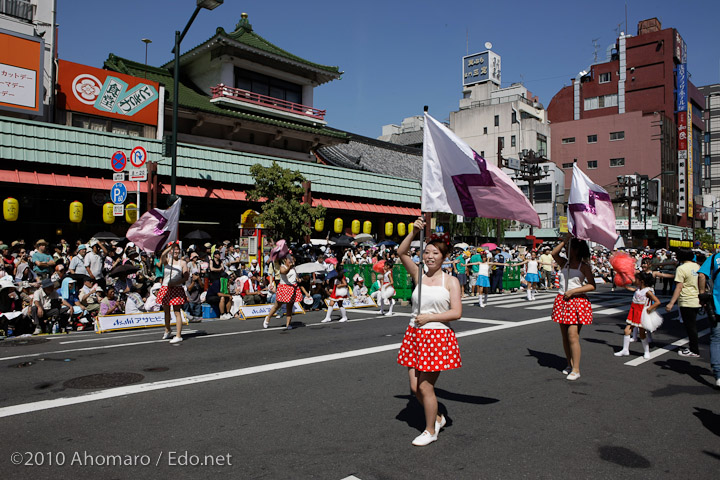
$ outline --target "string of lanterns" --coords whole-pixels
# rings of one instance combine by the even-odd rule
[[[351,231],[354,236],[361,232],[365,234],[371,234],[372,230],[372,222],[367,220],[363,222],[356,219],[351,221]],[[407,223],[397,222],[397,234],[402,237],[408,233],[413,231],[413,223]],[[343,219],[338,217],[333,220],[333,232],[340,235],[344,230],[344,223]],[[395,224],[392,222],[386,222],[384,226],[385,236],[392,236],[395,230]],[[325,219],[317,219],[314,225],[315,232],[323,232],[325,229]]]
[[[5,221],[13,222],[18,220],[19,216],[19,203],[17,199],[8,196],[3,202],[3,217]],[[69,204],[69,219],[71,223],[78,223],[82,222],[84,213],[84,206],[82,202],[75,200]],[[136,203],[128,203],[125,208],[125,219],[128,224],[133,224],[137,221],[138,215]],[[115,220],[112,203],[108,202],[102,206],[102,218],[104,223],[109,224],[113,224]]]

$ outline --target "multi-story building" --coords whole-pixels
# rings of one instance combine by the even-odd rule
[[[1,0],[0,5],[0,52],[4,52],[0,60],[0,111],[5,115],[43,121],[53,121],[54,105],[54,89],[56,74],[54,54],[57,34],[56,17],[56,0]]]
[[[648,220],[640,229],[653,231],[644,237],[690,240],[693,227],[702,226],[701,167],[700,143],[702,138],[704,98],[700,92],[689,80],[687,69],[688,50],[678,31],[672,28],[663,29],[659,21],[654,18],[639,22],[637,36],[621,34],[615,43],[609,47],[606,59],[590,66],[572,79],[572,85],[563,88],[554,96],[547,109],[554,140],[551,150],[551,159],[563,169],[571,169],[575,161],[597,184],[605,186],[614,196],[619,177],[643,175],[660,181],[659,212],[647,212],[640,208],[621,208],[626,202],[618,202],[618,229],[627,229],[628,218]],[[572,177],[568,174],[564,188],[569,189]],[[634,202],[642,207],[646,202]]]
[[[708,218],[712,230],[718,230],[718,211],[720,211],[720,97],[720,84],[697,87],[705,99],[705,110],[704,114],[705,130],[702,146],[702,153],[704,177],[703,189],[704,197],[704,204],[711,207]]]

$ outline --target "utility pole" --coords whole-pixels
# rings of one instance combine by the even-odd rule
[[[505,160],[502,156],[502,149],[503,147],[500,138],[498,138],[497,149],[498,167],[501,168],[506,167]],[[501,238],[500,232],[501,226],[501,220],[496,218],[496,242],[499,246]]]
[[[520,170],[516,170],[515,179],[527,182],[528,186],[528,194],[531,205],[534,205],[534,186],[535,182],[539,181],[548,176],[549,165],[541,166],[540,164],[548,161],[543,155],[537,155],[535,151],[525,149],[520,152]],[[530,225],[530,236],[534,236],[534,226]]]

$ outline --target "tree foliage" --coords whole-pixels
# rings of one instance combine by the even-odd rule
[[[497,237],[496,229],[498,221],[494,219],[484,218],[479,217],[475,218],[465,218],[463,222],[457,222],[457,217],[454,215],[450,215],[449,222],[449,232],[451,236],[458,237]],[[504,239],[504,230],[510,225],[510,221],[506,220],[500,220],[500,239]]]
[[[714,245],[713,236],[704,229],[700,228],[696,228],[694,233],[695,233],[694,239],[700,242],[702,248],[712,250],[714,249]]]
[[[254,164],[250,169],[254,182],[255,187],[247,192],[248,200],[263,202],[258,220],[275,233],[275,239],[284,239],[289,242],[301,240],[312,231],[311,225],[317,219],[324,217],[326,209],[322,206],[314,207],[303,203],[304,189],[302,184],[305,180],[304,176],[298,171],[282,168],[274,162],[270,167],[264,167],[259,164]]]

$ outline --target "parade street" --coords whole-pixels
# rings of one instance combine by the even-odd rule
[[[410,307],[397,307],[392,317],[380,316],[372,309],[348,310],[349,322],[320,323],[323,311],[294,316],[292,331],[280,330],[284,320],[272,319],[270,329],[262,329],[262,319],[206,321],[185,327],[185,341],[176,346],[160,339],[163,329],[43,336],[0,342],[0,367],[4,369],[0,399],[2,478],[117,478],[378,479],[435,478],[461,479],[528,478],[711,478],[720,461],[720,406],[709,367],[705,319],[699,320],[701,359],[685,359],[675,353],[685,335],[674,310],[655,334],[651,360],[643,360],[639,342],[631,344],[631,357],[616,357],[631,296],[602,286],[591,295],[595,323],[581,330],[582,377],[573,383],[560,374],[566,363],[558,327],[549,320],[554,293],[540,293],[534,303],[519,294],[491,295],[488,308],[478,308],[475,300],[465,299],[462,320],[452,323],[458,335],[463,367],[440,375],[436,388],[441,410],[449,418],[436,443],[415,448],[410,441],[424,429],[422,410],[409,393],[406,369],[396,364],[397,351],[409,318]]]

